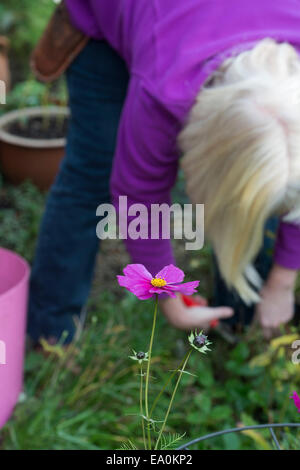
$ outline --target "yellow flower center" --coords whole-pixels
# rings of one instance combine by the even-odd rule
[[[166,285],[167,283],[164,279],[158,278],[153,278],[151,281],[152,286],[157,287],[162,287]]]

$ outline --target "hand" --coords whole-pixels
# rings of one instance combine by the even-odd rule
[[[215,319],[230,318],[234,313],[232,309],[228,307],[221,307],[213,308],[201,306],[189,307],[185,307],[179,295],[175,298],[171,298],[171,297],[160,300],[160,307],[170,324],[179,329],[186,330],[191,330],[196,328],[207,331],[209,328],[210,322]]]
[[[275,265],[272,270],[267,281],[261,291],[261,302],[257,304],[256,311],[256,317],[263,330],[264,338],[269,339],[279,333],[278,329],[280,325],[288,323],[293,318],[294,312],[294,287],[297,275],[296,271],[288,269]]]

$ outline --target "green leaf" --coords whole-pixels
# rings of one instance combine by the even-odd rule
[[[241,441],[239,435],[236,433],[230,433],[223,435],[223,438],[225,450],[239,450],[240,448],[240,443]]]
[[[255,390],[250,390],[248,393],[248,399],[255,404],[260,405],[258,406],[264,407],[266,403],[265,398],[261,396],[261,394]]]
[[[226,405],[218,405],[214,407],[213,407],[210,414],[210,418],[211,420],[222,421],[226,420],[232,417],[232,408]]]
[[[194,401],[197,406],[199,411],[206,414],[210,412],[211,408],[211,400],[209,396],[205,393],[200,393],[195,396]]]
[[[231,358],[235,360],[240,363],[245,361],[249,356],[250,352],[249,348],[246,342],[240,342],[234,349],[231,354]]]
[[[212,386],[214,382],[214,378],[211,370],[207,368],[204,371],[198,375],[198,381],[203,387],[207,388]]]
[[[175,450],[181,440],[185,437],[185,433],[182,434],[167,434],[169,435],[164,434],[161,436],[160,449],[163,450]]]
[[[242,431],[242,434],[246,435],[252,439],[256,444],[258,448],[258,449],[267,450],[272,450],[272,448],[270,444],[268,442],[261,434],[261,433],[255,430],[244,430],[246,431]]]
[[[132,450],[136,450],[138,449],[134,443],[130,440],[128,440],[128,441],[122,444],[119,450],[123,450],[127,451]]]

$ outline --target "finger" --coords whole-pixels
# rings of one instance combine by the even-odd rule
[[[233,316],[234,315],[234,311],[232,308],[228,307],[219,307],[211,309],[213,310],[213,312],[214,318],[218,318],[220,319],[225,318],[229,318]],[[216,315],[217,312],[217,317]]]
[[[216,319],[223,319],[232,317],[234,315],[234,311],[232,308],[228,307],[217,307],[215,308],[207,308],[205,314],[205,318],[208,322],[209,321]]]
[[[208,306],[208,302],[207,299],[199,295],[195,295],[194,298],[198,303],[199,301],[199,306]]]

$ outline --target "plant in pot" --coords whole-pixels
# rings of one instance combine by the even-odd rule
[[[6,179],[15,184],[19,184],[26,180],[31,180],[40,190],[47,190],[51,185],[57,173],[60,162],[64,154],[65,140],[69,116],[69,109],[65,106],[66,100],[66,93],[62,84],[44,85],[32,79],[15,86],[13,90],[7,97],[7,109],[14,109],[0,116],[0,156],[1,170]]]
[[[28,58],[34,46],[38,40],[47,23],[49,18],[57,4],[58,0],[40,0],[38,1],[30,0],[1,0],[0,5],[0,35],[4,36],[11,39],[10,49],[11,69],[14,84],[27,78],[28,74]]]

